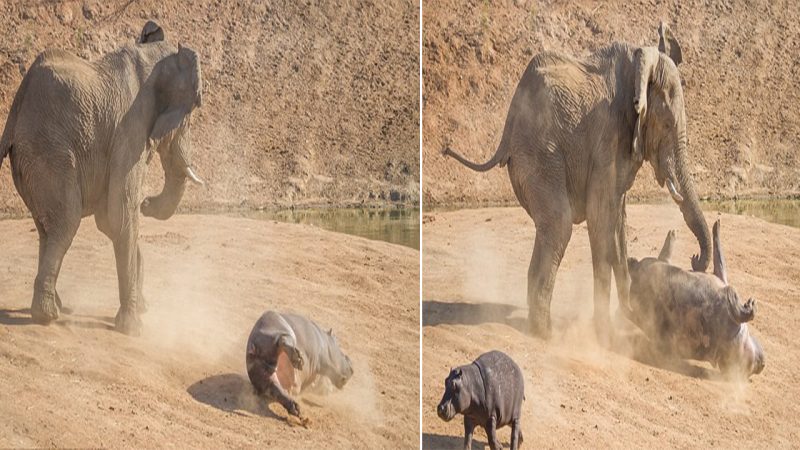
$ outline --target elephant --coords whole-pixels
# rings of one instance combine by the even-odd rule
[[[202,102],[202,77],[198,54],[190,48],[169,44],[158,24],[147,22],[137,43],[126,45],[91,63],[62,50],[46,50],[37,57],[25,75],[13,101],[0,142],[0,162],[9,154],[14,185],[33,217],[39,237],[38,272],[34,284],[31,315],[35,323],[47,324],[57,319],[60,312],[68,313],[56,291],[56,284],[63,260],[83,217],[94,215],[96,225],[113,243],[118,280],[120,307],[115,318],[115,328],[124,334],[139,335],[142,326],[140,315],[147,308],[142,294],[143,272],[142,254],[138,244],[139,214],[165,220],[174,214],[184,193],[187,180],[203,183],[191,167],[190,115]],[[144,173],[154,151],[158,153],[164,170],[164,185],[160,194],[142,199]]]
[[[677,66],[683,60],[680,44],[663,21],[659,27],[659,47],[638,47],[623,43],[613,43],[582,59],[555,52],[546,52],[533,56],[513,94],[499,146],[491,159],[483,164],[472,163],[446,145],[443,153],[476,171],[486,171],[496,166],[506,165],[515,196],[534,222],[537,231],[528,274],[527,299],[529,307],[529,326],[532,333],[546,339],[551,335],[550,306],[556,273],[571,237],[573,224],[587,222],[593,265],[594,324],[600,344],[609,345],[613,338],[610,313],[610,284],[613,271],[622,309],[628,307],[630,280],[627,265],[625,196],[645,160],[653,167],[658,184],[668,188],[700,246],[700,254],[692,257],[693,270],[706,271],[711,253],[711,239],[687,163],[687,125],[681,79]]]

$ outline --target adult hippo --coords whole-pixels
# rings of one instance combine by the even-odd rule
[[[738,373],[747,376],[760,373],[764,369],[765,361],[763,351],[758,341],[750,334],[747,322],[754,318],[756,306],[752,298],[741,304],[738,293],[728,282],[726,267],[719,237],[720,221],[713,225],[713,249],[714,275],[684,270],[669,264],[675,239],[675,232],[670,230],[658,258],[645,258],[640,261],[630,257],[628,264],[632,282],[631,289],[629,318],[665,353],[683,358],[709,361],[724,373]]]
[[[259,396],[266,395],[270,400],[279,402],[291,415],[300,417],[300,411],[297,403],[289,396],[298,394],[305,388],[315,384],[323,377],[328,378],[336,388],[341,389],[352,376],[353,371],[350,359],[342,352],[331,330],[325,332],[314,322],[302,316],[294,314],[283,314],[268,310],[258,319],[247,340],[246,365],[249,378]]]

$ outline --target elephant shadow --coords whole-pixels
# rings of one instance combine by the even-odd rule
[[[22,309],[0,309],[0,324],[7,325],[32,325],[34,323],[31,317],[31,312],[30,308],[24,308]]]
[[[70,313],[69,315],[65,314],[53,324],[69,328],[76,327],[90,329],[96,329],[115,330],[114,317],[83,315]],[[0,324],[12,326],[25,325],[36,325],[31,316],[31,312],[30,308],[23,308],[21,309],[0,309]]]
[[[272,412],[267,406],[265,402],[256,395],[249,380],[239,374],[227,373],[228,374],[213,375],[196,382],[187,388],[187,392],[197,401],[208,405],[223,411],[245,416],[262,416],[284,421],[287,420]]]
[[[689,377],[706,380],[715,378],[715,372],[704,367],[694,364],[687,360],[666,355],[641,332],[630,332],[620,336],[620,338],[614,345],[611,350],[618,354],[629,358],[640,363],[659,369],[665,370]]]
[[[498,323],[508,325],[523,333],[528,333],[526,318],[521,317],[509,317],[520,308],[516,305],[493,303],[480,303],[446,302],[434,300],[423,300],[422,305],[422,318],[423,326],[454,325],[477,325],[485,323]]]

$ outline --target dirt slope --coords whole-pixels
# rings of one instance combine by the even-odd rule
[[[0,123],[2,127],[21,78],[20,67],[27,67],[44,48],[63,48],[90,59],[136,39],[147,19],[157,20],[169,38],[193,48],[200,53],[204,82],[204,103],[192,125],[198,173],[209,181],[207,189],[189,188],[183,202],[184,209],[318,204],[417,203],[419,189],[418,2],[391,2],[355,1],[332,2],[180,0],[50,1],[15,0],[0,2],[5,37],[0,44]],[[0,212],[17,213],[25,210],[13,187],[7,159],[0,171]],[[148,173],[148,191],[157,193],[164,179],[156,159]]]
[[[578,0],[569,2],[520,0],[496,2],[445,0],[423,5],[423,159],[424,163],[423,200],[432,204],[501,202],[515,200],[505,170],[497,169],[478,175],[439,154],[448,143],[473,160],[487,161],[499,144],[508,107],[519,78],[532,56],[544,50],[558,50],[582,57],[615,40],[643,45],[657,45],[656,27],[661,18],[670,24],[683,49],[682,73],[688,121],[690,166],[701,195],[713,197],[797,194],[800,190],[800,158],[796,155],[800,142],[800,113],[795,106],[800,95],[797,46],[800,41],[800,3],[792,1],[712,2],[693,0],[676,2],[646,1],[619,2]],[[656,188],[649,165],[643,168],[631,192],[633,197],[668,197]]]
[[[526,275],[535,233],[531,222],[521,208],[491,208],[426,214],[423,219],[423,442],[425,448],[460,448],[464,430],[460,422],[445,423],[436,416],[435,408],[443,392],[443,381],[451,367],[469,362],[488,349],[499,349],[514,357],[525,373],[527,399],[523,406],[522,426],[527,448],[659,448],[663,447],[786,448],[800,442],[800,378],[796,369],[800,351],[795,343],[800,339],[800,230],[749,217],[722,215],[722,237],[731,282],[741,295],[757,298],[759,311],[751,325],[766,354],[766,369],[748,383],[722,381],[710,364],[697,362],[660,362],[635,347],[620,346],[615,353],[597,347],[591,322],[592,306],[591,259],[586,226],[576,226],[556,281],[552,304],[554,335],[551,343],[529,337],[525,331],[527,308],[525,303]],[[690,255],[696,251],[696,243],[683,225],[679,211],[673,206],[637,206],[628,207],[630,256],[656,256],[669,229],[679,230],[674,262],[688,268]],[[510,433],[508,428],[500,430],[501,441],[508,443]],[[484,432],[476,432],[476,440],[486,443]],[[633,330],[625,330],[626,336],[636,336]]]
[[[36,265],[36,234],[30,220],[0,221],[4,238],[0,263],[0,415],[0,447],[239,448],[243,447],[330,448],[416,448],[418,444],[418,320],[419,252],[404,247],[325,231],[310,226],[210,216],[176,216],[168,222],[143,221],[140,241],[145,262],[144,292],[149,304],[143,336],[134,339],[110,330],[119,303],[112,245],[90,222],[84,223],[65,260],[58,286],[61,297],[77,311],[48,327],[30,324],[29,308]],[[305,314],[334,331],[354,363],[355,375],[342,391],[326,397],[308,397],[299,403],[311,420],[310,429],[289,426],[284,420],[286,413],[277,404],[266,410],[254,397],[244,369],[245,341],[255,320],[268,308]]]

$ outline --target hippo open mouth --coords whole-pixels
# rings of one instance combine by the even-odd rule
[[[295,376],[294,369],[286,352],[282,351],[279,353],[275,372],[281,386],[286,390],[292,392],[295,385]]]

